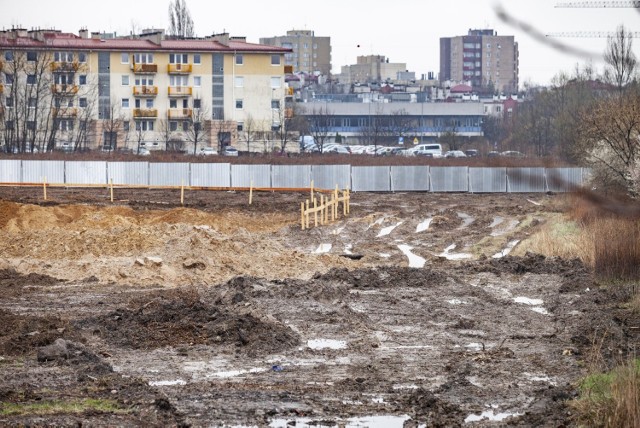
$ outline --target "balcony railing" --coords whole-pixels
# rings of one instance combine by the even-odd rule
[[[135,64],[131,64],[131,69],[134,73],[139,74],[153,74],[157,73],[158,68],[157,64],[153,64],[143,63],[139,64],[133,63]]]
[[[69,95],[78,93],[78,89],[79,89],[77,85],[67,84],[56,84],[52,85],[52,91],[53,93],[62,95],[65,94],[69,94]]]
[[[79,62],[51,62],[51,68],[52,72],[66,72],[64,73],[72,72],[76,72],[80,70],[82,66]]]
[[[133,95],[136,96],[145,97],[143,96],[153,97],[157,95],[158,93],[158,87],[156,86],[134,86],[133,89]]]
[[[168,89],[168,95],[171,96],[188,96],[192,95],[192,87],[188,86],[170,86]]]
[[[188,74],[192,72],[192,64],[169,64],[168,67],[168,73],[173,74]]]
[[[191,118],[192,114],[192,109],[186,108],[177,108],[173,109],[169,109],[168,112],[168,118],[171,119],[187,119]]]
[[[68,108],[56,108],[55,111],[55,116],[60,118],[75,117],[79,114],[77,108],[70,108],[66,107]]]
[[[133,117],[136,118],[156,118],[158,115],[158,110],[156,109],[134,109],[133,112]]]

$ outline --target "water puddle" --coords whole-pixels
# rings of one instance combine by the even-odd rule
[[[336,340],[328,339],[311,339],[313,340],[308,340],[307,345],[310,348],[315,350],[326,349],[344,349],[348,346],[345,341]]]
[[[539,307],[538,306],[530,308],[532,311],[543,315],[549,315],[549,312],[543,307]]]
[[[226,378],[237,377],[245,374],[249,374],[266,372],[268,370],[265,368],[253,368],[248,370],[236,370],[216,372],[211,375],[212,376],[220,378]]]
[[[451,299],[446,302],[452,305],[456,305],[467,304],[467,303],[458,299]]]
[[[482,421],[482,420],[487,419],[490,421],[502,421],[510,417],[520,416],[524,413],[508,413],[510,412],[495,413],[494,410],[489,410],[483,412],[479,415],[472,414],[466,417],[464,422],[466,423]]]
[[[491,232],[490,235],[491,236],[495,237],[503,235],[513,230],[519,225],[520,221],[515,219],[513,220],[512,220],[507,224],[505,226]]]
[[[352,244],[346,244],[344,248],[344,254],[350,255],[353,254],[351,250],[352,250],[353,246]]]
[[[370,428],[402,428],[407,420],[410,419],[407,415],[402,416],[382,415],[373,416],[354,417],[334,423],[330,423],[326,421],[322,421],[322,427],[334,427],[357,428],[367,427]],[[274,428],[287,428],[294,426],[297,428],[317,428],[319,425],[317,419],[305,418],[281,418],[274,419],[269,423],[269,427]]]
[[[390,254],[386,253],[381,253],[378,255],[382,258],[390,258],[391,256]]]
[[[537,206],[541,206],[542,204],[538,202],[532,201],[534,200],[527,199],[527,201]]]
[[[540,299],[535,299],[524,297],[515,297],[514,300],[517,303],[526,304],[524,305],[538,306],[543,305],[544,301]]]
[[[401,225],[404,222],[398,222],[397,224],[386,227],[382,229],[381,230],[376,237],[380,237],[388,235],[397,227]]]
[[[514,241],[510,241],[504,249],[497,253],[491,257],[495,259],[504,257],[508,255],[515,247],[520,241],[521,240],[512,240]]]
[[[502,223],[503,223],[504,219],[503,217],[498,216],[494,218],[492,222],[489,226],[489,228],[494,228]]]
[[[423,268],[427,260],[411,252],[413,247],[406,245],[398,245],[398,247],[402,253],[408,257],[409,261],[409,267],[416,268]]]
[[[467,227],[476,220],[475,219],[475,218],[467,214],[462,212],[457,212],[457,216],[463,220],[463,221],[462,225],[457,228],[459,229],[463,229]]]
[[[331,233],[334,235],[339,235],[344,231],[345,227],[341,227],[334,229]]]
[[[479,351],[483,350],[484,346],[480,343],[471,343],[464,346],[470,350],[475,351]]]
[[[317,254],[327,253],[331,250],[332,246],[332,244],[320,244],[318,248],[313,252]]]
[[[416,233],[419,233],[428,230],[432,221],[433,221],[433,218],[429,218],[418,224],[416,229]]]
[[[467,253],[449,253],[456,248],[456,244],[452,244],[446,248],[445,249],[442,253],[437,256],[442,257],[443,257],[447,259],[448,260],[459,260],[472,258],[472,255]]]
[[[151,386],[169,386],[182,385],[186,385],[187,382],[183,380],[179,379],[178,380],[174,380],[168,381],[170,380],[158,381],[150,381],[149,384]]]

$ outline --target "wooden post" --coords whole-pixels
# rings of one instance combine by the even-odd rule
[[[325,203],[324,196],[322,193],[320,196],[320,224],[323,225],[325,224]]]
[[[315,198],[313,199],[314,215],[314,227],[317,227],[318,225],[318,220],[317,203],[317,199]]]
[[[305,230],[305,226],[304,211],[304,202],[301,202],[301,226],[302,230]]]
[[[110,178],[110,183],[109,181],[110,187],[110,201],[113,203],[114,198],[113,193],[113,180],[114,179]]]
[[[43,192],[45,202],[47,200],[47,196],[46,181],[46,175],[43,179]]]
[[[252,203],[253,187],[253,180],[251,180],[250,183],[250,190],[249,201],[249,205],[253,204]]]
[[[310,226],[309,205],[310,205],[309,200],[307,200],[305,201],[306,205],[306,211],[305,219],[306,223],[306,227],[308,230]]]
[[[184,205],[184,179],[182,179],[181,182],[181,195],[180,199],[181,205]]]
[[[348,188],[346,190],[345,188],[346,196],[346,214],[349,214],[350,212],[350,192]]]
[[[315,181],[311,180],[310,185],[310,199],[313,200],[314,198],[314,182]]]
[[[339,192],[338,186],[336,183],[336,189],[335,187],[334,193],[335,203],[333,209],[335,218],[337,219],[338,215],[339,194]]]

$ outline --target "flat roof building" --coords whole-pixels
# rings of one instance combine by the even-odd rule
[[[310,74],[319,73],[323,75],[330,75],[332,67],[331,62],[331,41],[329,37],[316,36],[312,30],[289,30],[285,36],[264,37],[258,40],[261,44],[285,48],[292,50],[285,55],[285,65],[291,65],[294,73],[299,72]]]

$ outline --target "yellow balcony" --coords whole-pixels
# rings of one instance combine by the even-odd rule
[[[186,108],[178,108],[174,109],[169,109],[168,112],[168,118],[171,119],[187,119],[191,118],[192,114],[192,109]]]
[[[158,115],[158,110],[156,109],[134,109],[133,112],[133,117],[136,118],[156,118]]]
[[[168,73],[173,74],[188,74],[192,72],[192,64],[169,64],[168,67]]]
[[[0,84],[0,93],[1,95],[4,91],[4,85],[2,84]]]
[[[78,110],[75,108],[56,108],[55,111],[55,117],[64,118],[76,117],[78,114]]]
[[[66,94],[70,95],[75,94],[78,92],[78,87],[77,85],[67,84],[56,84],[52,85],[52,92],[59,95],[63,95]]]
[[[293,66],[291,65],[285,65],[284,68],[284,73],[287,74],[293,74]]]
[[[156,86],[134,86],[133,89],[133,94],[134,96],[147,97],[153,97],[157,95],[158,93],[158,87]]]
[[[131,69],[134,73],[139,74],[153,74],[157,73],[158,68],[157,64],[135,64],[135,63],[131,65]]]
[[[75,62],[51,62],[51,68],[52,72],[64,72],[66,73],[79,71],[82,67],[82,64]]]
[[[2,71],[4,66],[4,62],[2,61],[0,61],[0,72]]]
[[[168,95],[171,96],[191,96],[192,94],[192,87],[188,86],[170,86],[168,89]]]

